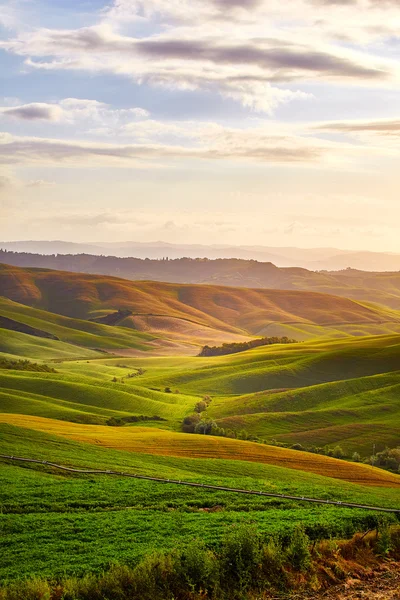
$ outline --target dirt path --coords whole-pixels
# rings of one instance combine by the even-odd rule
[[[382,567],[383,572],[379,573],[367,580],[350,579],[344,584],[334,587],[327,591],[317,594],[312,594],[294,595],[290,600],[400,600],[400,563],[393,563]]]

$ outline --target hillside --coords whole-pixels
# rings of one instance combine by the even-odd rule
[[[240,341],[247,335],[287,335],[298,340],[320,337],[344,337],[350,335],[384,334],[400,332],[400,313],[385,308],[367,305],[349,299],[322,293],[287,290],[237,288],[205,285],[175,284],[143,281],[135,282],[113,277],[38,269],[24,269],[7,265],[0,265],[0,286],[3,296],[14,302],[75,319],[85,320],[92,319],[92,323],[78,326],[89,333],[98,330],[104,331],[104,317],[108,314],[113,322],[116,311],[128,311],[118,313],[118,326],[114,328],[121,335],[128,330],[150,334],[177,342],[188,341],[202,345],[215,341]],[[28,323],[21,309],[9,305],[3,315],[46,331],[38,313],[31,312]],[[57,329],[53,324],[49,333],[57,335]],[[107,347],[97,343],[95,347]],[[127,348],[123,342],[119,348]]]
[[[84,355],[83,349],[69,345],[67,355],[54,353],[56,373],[4,370],[0,374],[0,412],[22,414],[71,422],[104,425],[112,418],[127,418],[132,416],[164,419],[161,424],[156,419],[145,425],[180,432],[184,417],[192,413],[197,402],[205,396],[213,398],[205,417],[215,420],[220,427],[238,432],[243,430],[268,442],[276,440],[291,444],[300,443],[306,446],[333,447],[339,443],[348,454],[356,451],[368,457],[375,443],[377,452],[400,444],[400,406],[398,400],[400,385],[400,336],[375,336],[264,347],[237,354],[210,358],[176,357],[121,358],[95,353]],[[35,360],[52,356],[49,348],[45,354],[38,354],[36,346],[24,345],[20,355]],[[12,354],[17,355],[20,349],[15,344]]]
[[[113,256],[99,256],[86,254],[74,255],[47,255],[7,252],[0,250],[0,262],[15,266],[45,268],[76,272],[116,276],[132,280],[149,280],[176,283],[211,284],[236,287],[284,289],[289,290],[300,290],[327,293],[367,302],[377,303],[400,311],[400,272],[371,272],[348,269],[341,271],[313,271],[295,267],[279,268],[270,262],[258,262],[254,260],[234,259],[194,259],[186,258],[171,260],[154,260],[134,258],[120,258]]]

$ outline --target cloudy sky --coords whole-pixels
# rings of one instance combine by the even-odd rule
[[[400,112],[400,0],[113,0],[0,0],[0,239],[62,239],[76,241],[153,241],[343,247],[400,252],[399,220]]]

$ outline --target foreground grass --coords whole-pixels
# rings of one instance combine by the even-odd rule
[[[229,527],[242,523],[253,523],[263,535],[276,535],[288,540],[297,523],[302,523],[311,539],[334,536],[348,536],[376,525],[377,515],[364,510],[312,505],[258,497],[244,497],[236,494],[202,490],[121,478],[65,475],[42,466],[25,468],[2,461],[0,472],[0,536],[1,544],[0,581],[40,576],[49,578],[102,572],[113,560],[133,566],[145,556],[157,549],[169,550],[194,538],[202,538],[210,548],[217,548]],[[52,435],[0,424],[0,452],[55,461],[64,464],[106,468],[235,487],[373,504],[398,508],[400,501],[400,489],[367,487],[291,469],[236,460],[182,458],[125,452],[70,441]]]
[[[296,527],[289,540],[276,536],[264,536],[254,525],[238,524],[227,531],[217,547],[211,547],[200,538],[178,544],[174,549],[167,552],[152,552],[134,566],[113,564],[106,573],[97,575],[90,573],[81,578],[63,576],[50,580],[36,578],[14,584],[7,583],[0,588],[0,600],[60,600],[167,600],[198,600],[206,598],[217,600],[243,600],[253,598],[267,598],[268,592],[280,593],[284,598],[292,590],[318,589],[338,582],[351,575],[362,575],[385,559],[398,559],[400,555],[400,527],[390,527],[386,521],[377,524],[377,535],[357,535],[347,541],[324,541],[310,545],[310,540],[302,527]]]

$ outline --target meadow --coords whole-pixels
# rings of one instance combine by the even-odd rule
[[[64,474],[42,466],[20,467],[2,460],[0,474],[0,490],[2,559],[0,565],[0,579],[5,580],[36,575],[47,577],[100,571],[115,561],[133,564],[141,557],[155,549],[169,549],[195,538],[202,539],[215,548],[228,528],[239,523],[254,523],[263,534],[275,534],[287,539],[297,522],[302,522],[312,540],[335,535],[348,536],[360,529],[367,529],[377,523],[378,517],[364,510],[319,506],[276,500],[188,488],[177,488],[172,485],[125,479]],[[0,452],[29,456],[33,454],[41,459],[97,468],[111,468],[147,474],[161,474],[167,477],[283,493],[296,493],[346,501],[364,501],[395,508],[400,498],[400,487],[365,486],[286,467],[235,460],[193,458],[164,456],[110,449],[64,439],[58,436],[1,423]]]

